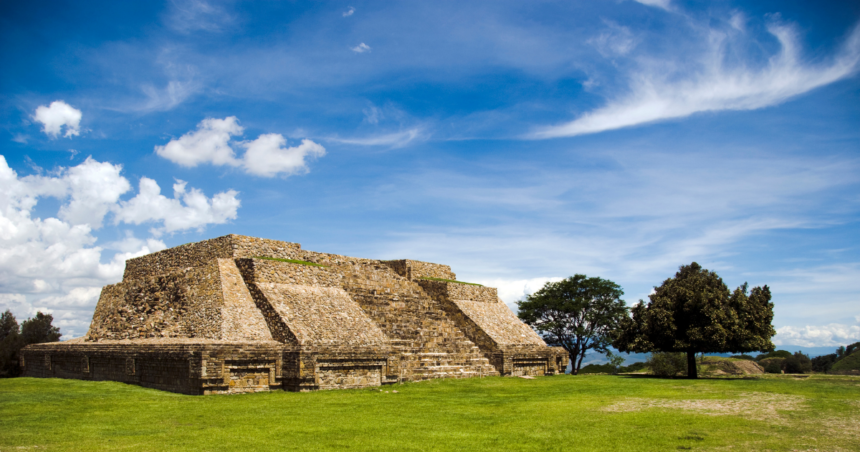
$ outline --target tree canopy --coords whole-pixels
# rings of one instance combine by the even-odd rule
[[[632,308],[630,317],[625,318],[621,323],[619,336],[613,344],[618,350],[629,352],[686,352],[688,362],[688,376],[696,379],[695,353],[731,353],[774,350],[771,338],[776,333],[772,325],[773,313],[773,304],[768,286],[758,287],[749,290],[746,283],[730,293],[726,285],[716,273],[705,269],[694,262],[680,268],[674,277],[666,279],[650,296],[647,304],[641,301]]]
[[[619,321],[627,316],[627,308],[624,301],[620,298],[623,294],[622,288],[610,280],[577,274],[561,281],[546,283],[543,288],[528,296],[525,301],[518,302],[520,319],[538,331],[549,345],[562,347],[569,353],[574,374],[578,373],[585,354],[589,349],[605,353],[609,345],[615,337]]]

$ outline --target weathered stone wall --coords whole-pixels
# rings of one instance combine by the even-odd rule
[[[422,277],[426,277],[456,280],[456,274],[451,270],[450,266],[413,260],[403,259],[400,260],[381,261],[391,268],[399,275],[409,280],[418,279]]]
[[[496,288],[460,283],[442,281],[424,280],[418,280],[416,281],[428,295],[436,299],[453,299],[489,303],[495,303],[500,302],[498,297]]]
[[[111,339],[129,339],[159,337],[179,337],[220,339],[222,324],[221,310],[223,302],[218,261],[212,260],[201,266],[184,269],[170,274],[133,279],[104,287],[87,337],[92,340]]]
[[[236,263],[246,283],[272,283],[306,285],[313,285],[323,287],[341,287],[343,278],[341,274],[325,267],[318,267],[307,265],[261,259],[237,259]]]
[[[281,387],[282,345],[274,342],[247,343],[183,342],[175,340],[143,340],[139,341],[104,341],[100,343],[53,343],[28,346],[20,353],[25,376],[117,381],[192,395],[205,394],[265,391]]]
[[[127,260],[124,274],[123,281],[136,280],[161,275],[176,273],[192,267],[204,266],[219,258],[233,258],[232,236],[227,236],[183,245]]]

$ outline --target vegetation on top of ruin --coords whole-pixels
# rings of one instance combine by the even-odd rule
[[[692,380],[628,376],[557,376],[529,379],[498,377],[437,380],[347,391],[322,391],[306,393],[272,392],[238,395],[186,396],[114,382],[32,378],[0,379],[0,450],[108,451],[287,450],[379,450],[402,451],[445,450],[495,451],[506,450],[537,451],[561,450],[565,444],[577,450],[671,451],[676,450],[856,450],[860,440],[857,424],[860,407],[859,377],[818,375],[801,378],[787,375],[766,375]]]
[[[300,260],[280,258],[269,257],[263,256],[254,256],[253,259],[259,259],[291,263],[303,265],[313,266],[320,267],[330,267],[327,265],[321,264]]]
[[[460,281],[441,278],[431,277],[423,277],[423,276],[418,278],[418,279],[434,281],[454,283],[470,285],[478,286],[483,287],[483,285],[475,283],[466,282]]]

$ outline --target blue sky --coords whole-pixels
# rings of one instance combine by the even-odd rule
[[[296,242],[311,250],[382,259],[405,258],[450,264],[460,279],[496,286],[509,305],[547,282],[579,273],[611,279],[623,287],[629,304],[643,298],[681,265],[695,261],[720,274],[729,286],[769,284],[774,294],[778,345],[833,346],[860,340],[860,10],[858,2],[694,2],[643,0],[594,2],[4,2],[0,8],[0,155],[0,307],[25,318],[39,309],[52,311],[67,338],[85,334],[102,285],[120,281],[124,259],[167,247],[232,233]]]

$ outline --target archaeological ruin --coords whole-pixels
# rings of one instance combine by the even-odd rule
[[[30,345],[19,354],[25,376],[117,381],[186,394],[208,394],[265,391],[279,389],[294,391],[367,387],[435,378],[548,375],[564,372],[569,358],[562,348],[549,347],[499,299],[495,288],[459,282],[449,266],[410,260],[387,261],[356,258],[303,250],[299,244],[234,235],[188,244],[128,260],[122,282],[103,288],[87,335],[65,342]]]

